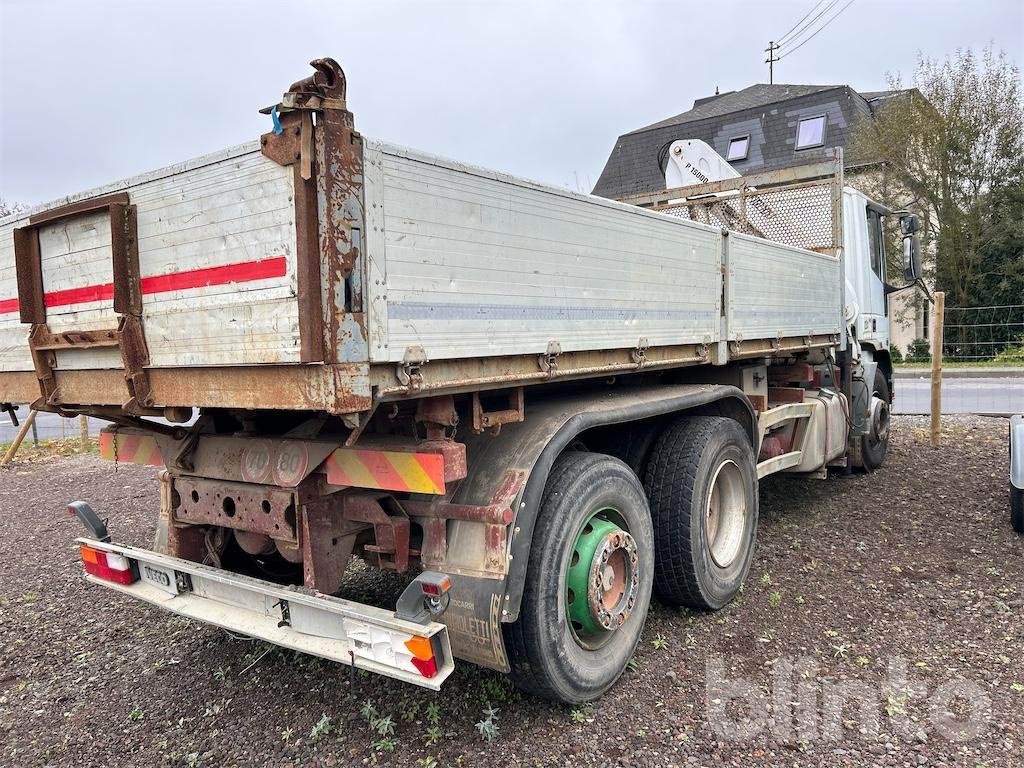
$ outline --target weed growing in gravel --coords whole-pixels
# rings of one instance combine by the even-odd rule
[[[213,677],[219,682],[225,681],[228,672],[230,668],[219,667],[218,669],[213,672]]]
[[[321,717],[311,730],[309,736],[311,740],[316,741],[324,736],[329,735],[332,729],[330,719],[325,713]]]
[[[401,719],[406,722],[413,722],[419,714],[420,708],[420,703],[406,695],[402,697],[398,704],[398,709]]]
[[[435,757],[431,756],[426,756],[421,758],[417,758],[416,761],[417,768],[438,768],[438,763]]]
[[[372,728],[380,735],[383,737],[389,737],[394,735],[395,731],[395,724],[393,719],[389,714],[388,716],[382,717],[371,723]]]
[[[484,718],[476,723],[475,726],[484,741],[489,743],[495,741],[501,732],[497,722],[499,710],[488,704],[483,711]]]
[[[632,672],[639,672],[640,668],[639,663],[634,655],[628,660],[627,665],[627,669]]]
[[[768,601],[769,605],[774,608],[778,608],[781,604],[782,598],[781,592],[778,590],[774,590],[769,594]]]
[[[281,738],[286,744],[290,742],[294,735],[294,731],[291,727],[287,727],[281,731]]]
[[[1011,690],[1018,693],[1024,693],[1024,685],[1017,683],[1013,683],[1009,686]]]
[[[668,642],[659,632],[652,641],[652,644],[655,649],[660,650],[667,648]]]
[[[144,713],[142,709],[135,705],[132,710],[128,714],[128,719],[132,721],[140,721],[144,719]]]
[[[834,657],[844,659],[844,660],[848,658],[848,646],[845,644],[838,645],[833,645],[832,648],[834,652]]]
[[[438,744],[441,740],[443,733],[439,726],[428,726],[425,733],[426,736],[425,741],[425,745],[429,747]]]
[[[583,723],[592,718],[592,708],[589,704],[581,707],[575,708],[571,711],[571,719],[576,723]]]
[[[508,676],[489,672],[485,672],[481,680],[481,687],[480,700],[485,704],[492,702],[503,703],[520,700],[521,696],[512,683]]]
[[[427,721],[430,725],[436,726],[439,725],[440,719],[440,706],[434,701],[428,703],[425,709],[425,714]]]
[[[370,700],[365,701],[360,710],[360,713],[363,718],[372,724],[374,720],[378,717],[378,711]]]
[[[764,586],[771,586],[773,582],[769,573],[766,573],[761,576],[760,583]]]

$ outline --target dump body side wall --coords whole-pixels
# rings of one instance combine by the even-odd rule
[[[262,156],[256,146],[250,145],[181,166],[123,182],[112,189],[126,190],[137,215],[138,251],[144,323],[151,367],[159,368],[298,362],[299,358],[298,308],[296,298],[294,191],[291,172]],[[73,216],[38,226],[38,235],[47,324],[53,333],[116,328],[118,318],[113,308],[110,220],[106,210]],[[32,222],[22,218],[0,228],[0,371],[32,369],[26,341],[28,325],[20,323],[14,261],[13,228]],[[60,370],[120,368],[122,362],[116,348],[58,350],[55,367]]]
[[[521,180],[394,146],[367,141],[367,208],[373,221],[368,242],[367,283],[369,287],[371,362],[399,362],[409,350],[421,349],[428,361],[513,355],[543,354],[554,340],[562,352],[715,343],[722,337],[723,259],[727,246],[721,228]],[[840,271],[837,257],[796,248],[755,237],[733,234],[729,248],[726,338],[744,340],[840,334]]]

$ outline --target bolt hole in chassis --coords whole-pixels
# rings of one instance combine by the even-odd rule
[[[838,149],[814,166],[615,201],[580,195],[368,140],[356,132],[341,68],[323,58],[267,112],[274,126],[260,141],[0,220],[0,365],[0,400],[66,415],[85,414],[111,422],[99,436],[104,459],[159,467],[159,529],[152,551],[114,544],[103,529],[80,539],[88,579],[162,608],[282,645],[436,689],[452,671],[455,658],[514,674],[526,689],[567,701],[592,700],[613,683],[633,650],[615,639],[643,627],[654,552],[625,521],[638,510],[592,509],[558,554],[550,616],[584,655],[575,682],[523,661],[560,656],[521,608],[539,576],[530,570],[554,525],[537,525],[544,495],[560,493],[549,473],[566,450],[604,455],[619,475],[640,478],[659,435],[681,420],[712,417],[736,421],[745,444],[679,514],[707,527],[707,554],[716,567],[750,558],[757,507],[744,502],[737,461],[755,461],[757,477],[784,470],[823,478],[829,466],[849,470],[870,427],[866,417],[881,356],[861,351],[844,322],[842,159]],[[391,609],[336,598],[355,555],[372,567],[418,576]],[[780,220],[787,190],[816,195],[821,209],[774,241],[763,238]]]

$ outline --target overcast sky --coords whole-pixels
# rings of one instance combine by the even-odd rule
[[[695,98],[768,80],[763,48],[782,35],[814,5],[814,0],[784,2],[479,0],[460,2],[377,0],[320,2],[85,0],[0,0],[0,198],[35,204],[252,139],[270,127],[257,108],[276,102],[289,84],[309,73],[309,59],[333,55],[346,71],[357,128],[366,135],[555,184],[590,191],[618,134],[689,109]],[[912,73],[917,52],[942,58],[960,46],[979,49],[991,40],[1019,65],[1024,61],[1024,0],[856,0],[831,26],[776,65],[776,83],[849,84],[860,91],[885,88],[887,72]]]

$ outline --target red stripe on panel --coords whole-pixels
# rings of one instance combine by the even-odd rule
[[[287,259],[283,256],[270,258],[141,278],[141,292],[148,295],[181,290],[282,277],[287,274]],[[113,283],[108,283],[45,293],[44,304],[49,308],[113,299]],[[18,298],[0,300],[0,315],[19,311]]]

